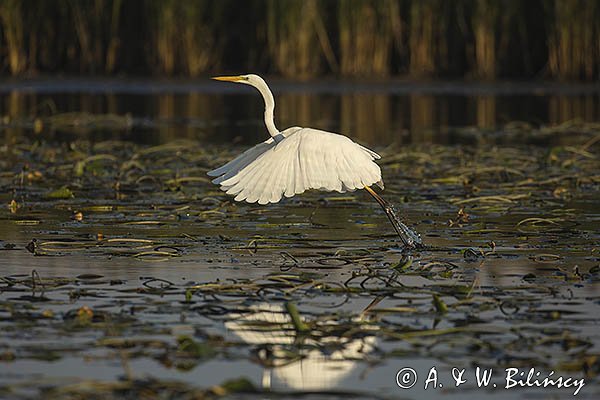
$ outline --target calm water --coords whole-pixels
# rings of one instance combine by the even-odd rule
[[[600,195],[598,144],[565,146],[552,149],[515,142],[491,146],[466,141],[460,129],[505,133],[501,126],[516,119],[536,125],[556,124],[575,119],[592,122],[600,119],[598,86],[412,84],[310,83],[274,82],[278,126],[303,125],[344,132],[380,150],[387,197],[412,227],[423,235],[427,248],[406,258],[384,215],[363,191],[345,194],[307,193],[267,207],[234,203],[206,179],[205,171],[228,160],[247,145],[265,139],[260,98],[251,88],[216,82],[72,81],[3,82],[0,86],[3,144],[0,148],[0,352],[0,398],[37,398],[53,387],[55,397],[84,396],[88,380],[123,384],[128,373],[145,387],[158,380],[181,386],[182,393],[246,376],[265,398],[270,390],[279,398],[298,398],[298,391],[311,398],[346,398],[345,393],[359,393],[358,397],[436,399],[572,398],[573,389],[502,389],[504,368],[537,369],[543,378],[551,371],[587,381],[577,398],[598,399],[600,287]],[[478,389],[474,381],[475,366],[494,369],[497,388]],[[397,370],[409,366],[419,373],[419,384],[402,391],[395,382]],[[311,326],[310,334],[295,331],[286,302],[296,303],[302,319]],[[444,388],[423,390],[425,376],[435,365]],[[454,389],[452,367],[465,368],[469,384]],[[73,198],[53,199],[48,195],[66,184],[73,192]],[[181,336],[206,346],[196,353],[181,346]],[[89,117],[108,113],[129,116],[109,120]],[[66,118],[52,119],[58,114],[75,112]],[[120,398],[112,392],[105,392],[105,398]],[[90,309],[95,319],[84,319]]]
[[[454,133],[453,128],[471,126],[492,130],[514,121],[522,121],[535,125],[554,125],[573,120],[600,121],[600,85],[571,85],[512,83],[496,84],[464,84],[448,82],[418,84],[407,82],[375,83],[370,84],[345,82],[292,83],[274,80],[271,85],[276,97],[276,121],[280,130],[293,125],[308,126],[343,133],[371,145],[388,145],[394,143],[452,143],[460,140]],[[179,138],[202,139],[215,142],[252,144],[265,138],[262,119],[263,105],[257,92],[252,88],[230,83],[208,81],[72,80],[35,80],[27,82],[0,83],[0,109],[6,125],[5,134],[16,135],[26,132],[32,118],[67,112],[106,113],[131,116],[131,126],[119,130],[93,129],[82,127],[61,128],[45,133],[59,138],[88,137],[97,139],[124,138],[143,143],[160,143]]]

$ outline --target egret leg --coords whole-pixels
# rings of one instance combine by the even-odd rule
[[[422,245],[422,241],[420,235],[404,224],[397,215],[393,206],[379,195],[369,186],[364,187],[379,204],[385,213],[404,245],[404,246],[414,248]]]

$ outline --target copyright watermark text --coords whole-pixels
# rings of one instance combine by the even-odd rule
[[[477,367],[473,370],[469,371],[463,368],[452,368],[449,378],[439,376],[438,369],[434,366],[423,373],[419,385],[424,389],[436,389],[450,386],[457,387],[469,383],[474,384],[480,388],[499,388],[507,390],[511,389],[532,387],[545,388],[549,387],[571,389],[575,397],[581,390],[585,385],[585,379],[561,376],[552,371],[544,373],[533,368],[527,369],[509,368],[498,370]],[[397,386],[402,389],[410,389],[419,383],[419,376],[415,369],[405,366],[398,371],[395,378]]]

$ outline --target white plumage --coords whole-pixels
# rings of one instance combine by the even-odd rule
[[[284,196],[290,197],[310,189],[343,192],[361,189],[377,183],[383,189],[380,167],[373,161],[381,158],[378,154],[354,142],[346,136],[311,128],[291,127],[280,133],[275,127],[273,119],[274,102],[271,92],[263,79],[256,75],[245,75],[234,77],[219,77],[215,79],[249,84],[260,91],[265,101],[265,123],[272,138],[251,148],[221,167],[207,173],[217,178],[212,181],[229,195],[234,195],[236,201],[258,202],[259,204],[276,203]]]

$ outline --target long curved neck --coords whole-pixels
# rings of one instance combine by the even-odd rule
[[[271,137],[276,137],[280,133],[276,127],[274,121],[274,114],[275,102],[272,93],[269,88],[265,85],[256,86],[263,98],[265,103],[264,121],[268,131]]]

